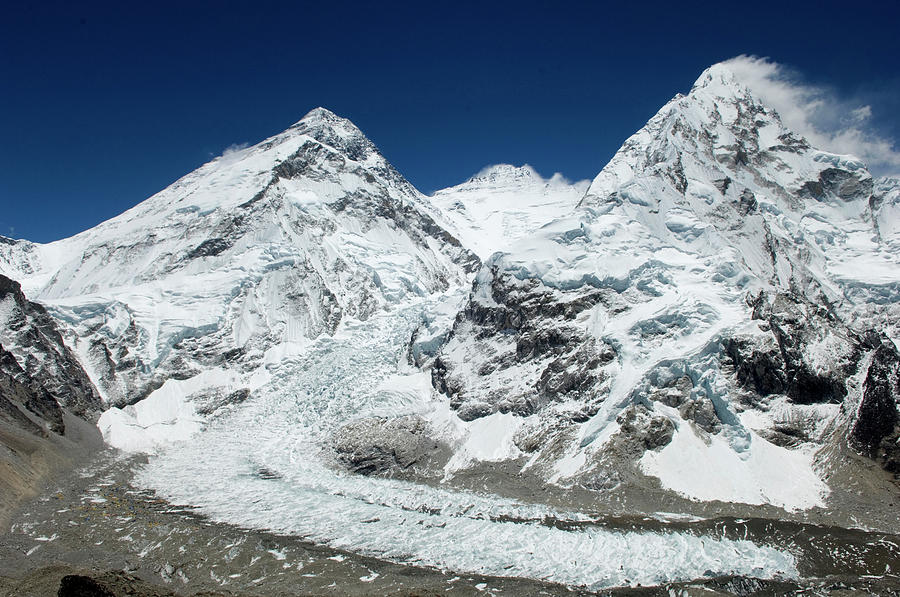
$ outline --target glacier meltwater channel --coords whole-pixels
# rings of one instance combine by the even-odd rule
[[[158,451],[138,474],[137,482],[175,503],[190,504],[217,521],[278,532],[393,561],[469,573],[523,577],[596,588],[640,583],[646,585],[715,575],[798,576],[794,555],[750,542],[674,532],[621,532],[592,526],[586,516],[496,497],[387,479],[366,477],[333,470],[319,457],[322,445],[341,424],[374,412],[427,410],[428,397],[413,405],[399,394],[377,390],[382,381],[407,369],[405,351],[410,336],[433,297],[402,306],[363,322],[346,323],[334,337],[321,337],[307,350],[269,366],[270,380],[238,409],[215,419],[191,439]],[[541,523],[546,518],[587,522],[570,531]]]

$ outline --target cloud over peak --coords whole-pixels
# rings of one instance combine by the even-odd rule
[[[835,90],[822,86],[808,84],[793,70],[768,58],[742,55],[723,62],[734,74],[737,80],[748,87],[756,96],[778,112],[786,126],[807,138],[812,145],[824,150],[842,154],[852,154],[865,161],[874,175],[895,175],[900,173],[900,150],[896,141],[880,134],[872,125],[872,107],[861,99],[841,97]]]

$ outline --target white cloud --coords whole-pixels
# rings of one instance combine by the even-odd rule
[[[858,122],[861,123],[871,118],[872,112],[871,106],[867,105],[864,105],[860,107],[851,111],[851,116],[854,122]]]
[[[247,143],[234,143],[225,148],[222,154],[222,157],[226,157],[232,154],[240,151],[247,148],[250,145]]]
[[[803,135],[814,147],[841,154],[852,154],[866,162],[873,174],[879,175],[900,173],[900,149],[894,140],[883,136],[871,127],[872,107],[854,98],[843,98],[830,89],[805,83],[795,71],[770,59],[742,55],[725,62],[739,81],[748,87],[761,100],[776,110],[789,128]]]

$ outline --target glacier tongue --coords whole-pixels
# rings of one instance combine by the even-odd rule
[[[544,519],[588,523],[586,516],[479,494],[434,488],[418,484],[342,473],[327,465],[319,453],[331,434],[344,422],[376,412],[426,412],[437,407],[429,391],[411,403],[408,394],[379,392],[405,371],[404,341],[421,320],[422,300],[349,326],[333,337],[321,336],[308,352],[271,367],[272,379],[244,407],[218,419],[191,441],[166,448],[141,471],[139,480],[172,502],[191,504],[218,520],[296,535],[337,547],[401,562],[465,572],[534,578],[598,589],[611,586],[660,583],[712,575],[735,574],[765,578],[797,576],[796,562],[792,554],[740,540],[710,538],[686,533],[617,532],[586,524],[569,531],[543,524]],[[633,554],[653,553],[654,557],[633,558]]]

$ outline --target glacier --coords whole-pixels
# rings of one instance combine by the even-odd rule
[[[619,585],[658,584],[710,575],[738,575],[795,578],[798,574],[794,556],[788,552],[743,541],[672,532],[619,532],[588,525],[568,531],[544,524],[548,520],[590,523],[588,516],[486,495],[342,473],[327,466],[327,460],[317,456],[328,437],[344,421],[378,412],[421,412],[439,408],[427,392],[418,401],[396,400],[397,395],[378,390],[383,382],[410,370],[399,349],[419,319],[420,305],[413,304],[348,327],[331,337],[321,337],[307,354],[272,369],[272,379],[251,404],[215,420],[191,441],[166,448],[139,473],[138,482],[154,489],[172,503],[198,506],[214,519],[299,536],[336,547],[406,563],[464,572],[533,578],[597,589]]]

